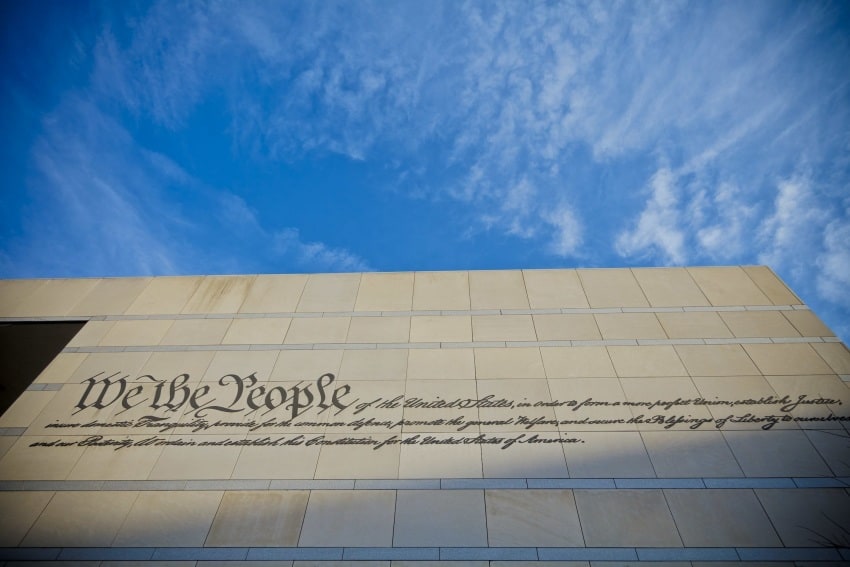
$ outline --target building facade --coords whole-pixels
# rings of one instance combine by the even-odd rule
[[[431,565],[517,565],[548,561],[693,562],[850,560],[850,352],[767,266],[728,267],[379,273],[30,280],[0,281],[8,407],[0,418],[0,560],[119,561],[260,561],[280,564]]]

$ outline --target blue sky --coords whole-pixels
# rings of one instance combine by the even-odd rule
[[[428,2],[2,2],[1,9],[2,207],[0,211],[0,277],[117,276],[146,274],[263,273],[623,266],[769,264],[846,340],[850,334],[850,13],[847,2],[531,2]]]

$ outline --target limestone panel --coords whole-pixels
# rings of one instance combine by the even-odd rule
[[[123,547],[199,547],[203,545],[223,495],[221,491],[141,491],[116,536],[113,545]]]
[[[511,403],[509,407],[498,405],[485,405],[479,408],[479,417],[482,423],[480,427],[482,431],[502,431],[521,432],[530,431],[529,426],[520,421],[524,416],[530,419],[542,418],[546,421],[532,427],[531,431],[558,431],[554,407],[548,406],[535,406],[537,402],[551,403],[549,384],[545,379],[536,379],[522,378],[520,379],[498,379],[482,381],[477,384],[478,398],[492,403],[503,401]]]
[[[7,547],[13,547],[19,544],[51,499],[54,493],[37,491],[17,492],[6,491],[8,492],[0,492],[0,508],[3,512],[0,516],[0,546]]]
[[[675,349],[691,376],[722,376],[755,375],[760,373],[741,345],[676,345]]]
[[[685,400],[692,400],[699,397],[699,393],[689,377],[646,377],[622,380],[621,384],[627,400],[635,404],[663,402],[654,407],[642,405],[635,405],[630,408],[632,413],[637,419],[641,416],[647,419],[657,415],[677,416],[688,421],[675,426],[683,428],[693,425],[707,429],[713,426],[713,418],[707,407],[691,405],[685,406],[671,406],[669,411],[663,404],[667,402],[672,402],[678,399]],[[659,423],[652,422],[637,424],[638,430],[666,430],[670,428],[669,423]]]
[[[502,378],[544,378],[545,374],[539,347],[523,347],[521,348],[475,348],[474,352],[477,378],[481,379]]]
[[[721,312],[720,317],[736,337],[796,337],[801,336],[797,331],[779,311],[740,311],[738,312]]]
[[[580,478],[654,478],[655,474],[639,432],[626,431],[578,431],[569,433],[570,437],[580,438],[584,443],[564,444],[564,451],[570,476]],[[617,545],[615,544],[591,543],[588,539],[588,545]]]
[[[409,340],[411,321],[410,317],[373,317],[352,317],[347,336],[347,342],[352,343],[407,343]]]
[[[515,444],[508,449],[503,449],[501,445],[482,445],[483,474],[485,478],[565,478],[569,477],[563,451],[559,443],[543,444]],[[525,436],[537,435],[547,438],[556,438],[558,433],[543,433],[536,434],[532,433]]]
[[[310,274],[298,304],[297,311],[302,312],[346,312],[353,311],[360,282],[360,274]]]
[[[743,346],[746,351],[764,375],[822,374],[830,374],[834,372],[809,344],[748,344]]]
[[[314,379],[327,373],[339,375],[343,354],[342,350],[285,350],[280,352],[271,375],[271,381],[294,380],[303,380]]]
[[[0,417],[0,428],[11,428],[28,427],[43,410],[55,395],[56,391],[24,391],[16,400]]]
[[[466,310],[470,309],[469,288],[469,278],[467,272],[416,272],[415,277],[412,310]]]
[[[714,306],[745,305],[772,305],[771,301],[758,287],[741,267],[698,267],[687,269],[690,274],[697,283],[703,293]]]
[[[279,351],[218,351],[214,356],[203,377],[203,381],[217,381],[227,374],[235,374],[243,377],[254,374],[259,382],[266,382],[271,374],[279,354]]]
[[[410,342],[472,342],[471,316],[457,316],[417,316],[411,318]]]
[[[648,547],[681,547],[682,543],[662,492],[658,490],[575,490],[575,497],[586,545],[590,547],[625,546]]]
[[[493,547],[580,547],[585,545],[572,491],[568,490],[487,490],[485,494],[488,537],[488,544]]]
[[[254,280],[239,310],[240,313],[287,313],[295,311],[308,278],[308,275],[298,274],[291,275],[258,275]]]
[[[635,430],[635,425],[627,423],[632,417],[630,410],[623,403],[626,399],[619,380],[615,378],[571,378],[560,380],[549,380],[549,387],[552,400],[560,402],[574,402],[569,404],[562,404],[555,407],[555,415],[560,422],[559,427],[562,431],[612,431]],[[587,400],[595,400],[619,405],[610,405],[578,404]]]
[[[803,432],[799,430],[779,430],[759,431],[724,431],[723,434],[747,477],[767,477],[786,476],[803,477],[830,476],[831,472],[828,467]]]
[[[27,298],[35,293],[38,289],[46,284],[48,280],[40,279],[22,279],[20,280],[4,280],[0,281],[0,316],[9,317]]]
[[[588,347],[541,347],[540,350],[547,377],[551,379],[556,378],[602,377],[612,377],[616,376],[608,351],[604,346],[590,346]]]
[[[803,337],[819,337],[834,336],[834,334],[811,310],[796,310],[792,311],[783,311],[782,314],[796,329]]]
[[[654,313],[609,313],[594,315],[603,339],[666,339],[667,337]]]
[[[179,437],[184,441],[194,443],[194,445],[171,445],[164,447],[148,477],[152,480],[163,480],[226,479],[230,477],[239,454],[241,447],[237,446],[229,446],[203,445],[204,443],[225,441],[229,439],[242,439],[244,435],[192,435]]]
[[[473,341],[536,341],[537,339],[531,315],[485,315],[483,316],[472,316]]]
[[[367,350],[344,350],[340,372],[340,379],[344,381],[355,380],[401,380],[406,376],[407,351],[402,349],[369,349]]]
[[[362,273],[358,294],[355,304],[355,311],[411,311],[414,281],[414,273],[407,272],[405,273]]]
[[[574,308],[587,308],[589,305],[576,270],[522,270],[531,309]]]
[[[52,279],[45,281],[44,285],[37,286],[33,291],[20,297],[17,307],[13,308],[10,314],[15,317],[63,316],[68,314],[76,303],[88,294],[101,280],[95,279]]]
[[[74,372],[88,355],[84,353],[59,353],[38,376],[34,383],[63,383],[69,380]]]
[[[732,333],[717,313],[711,312],[670,312],[666,313],[657,313],[656,315],[665,332],[671,339],[708,338],[732,338]]]
[[[408,356],[407,375],[408,379],[413,380],[446,379],[475,379],[475,366],[473,350],[468,348],[453,348],[451,349],[411,349]]]
[[[786,305],[801,304],[802,302],[773,272],[768,266],[743,266],[743,269],[751,279],[770,300],[776,305]]]
[[[99,346],[146,346],[159,344],[173,323],[171,320],[128,320],[126,321],[117,321],[109,330],[99,342]]]
[[[291,547],[297,544],[308,501],[309,491],[231,491],[224,494],[205,543],[206,546],[215,547],[221,546],[230,547],[262,546]]]
[[[130,315],[175,314],[180,313],[189,300],[198,288],[203,278],[199,277],[164,277],[153,279],[124,313]]]
[[[222,340],[222,344],[282,344],[292,319],[283,317],[233,319]]]
[[[790,547],[846,547],[850,542],[848,535],[850,531],[850,496],[844,489],[804,489],[792,490],[761,489],[756,491],[757,496],[778,532],[783,544]]]
[[[376,450],[372,446],[350,445],[326,445],[321,448],[314,477],[320,479],[393,479],[398,477],[400,454],[400,445],[395,444],[385,446]],[[352,437],[352,433],[326,433],[323,440],[331,443]],[[369,433],[370,437],[380,443],[385,443],[395,436],[395,434],[381,433]],[[368,432],[361,430],[360,434],[364,435]]]
[[[666,345],[657,345],[653,346],[612,346],[607,348],[619,377],[680,376],[687,376],[686,371],[672,346]]]
[[[181,313],[190,314],[221,313],[237,313],[244,300],[254,280],[254,276],[207,276],[202,279],[197,289],[184,307]]]
[[[404,479],[465,478],[482,478],[482,467],[481,446],[473,444],[448,444],[449,440],[458,438],[462,434],[454,433],[403,433],[403,440],[408,442],[415,437],[420,441],[427,436],[430,444],[403,444],[401,448],[399,468],[399,478]]]
[[[94,496],[86,492],[61,491],[55,494],[20,545],[27,547],[109,547],[112,541],[138,495],[136,492],[117,492],[103,491]]]
[[[594,269],[590,270],[577,270],[591,308],[630,307],[648,307],[649,304],[644,294],[630,270],[614,269]]]
[[[459,426],[446,423],[456,419],[479,420],[479,411],[477,407],[458,407],[456,403],[451,407],[441,408],[433,406],[441,402],[446,404],[460,400],[474,400],[478,398],[475,380],[408,380],[405,387],[405,405],[403,415],[405,421],[404,432],[426,433],[439,432],[458,432]],[[430,447],[420,447],[416,449],[425,452],[426,456],[433,453],[440,448]],[[467,431],[478,432],[478,426],[467,428]],[[474,476],[480,476],[480,461],[477,466],[478,473]]]
[[[776,547],[782,544],[754,493],[749,490],[665,490],[665,496],[684,544],[689,547]]]
[[[248,445],[242,448],[231,476],[234,479],[313,479],[321,447],[317,445],[307,446],[303,445],[295,446]],[[269,435],[254,435],[248,434],[245,439],[251,441],[261,441]],[[314,433],[309,431],[299,431],[299,433]]]
[[[106,334],[111,330],[116,321],[88,321],[83,327],[68,343],[68,347],[82,347],[97,346]]]
[[[118,315],[123,314],[150,282],[152,278],[104,278],[68,312],[68,315],[94,316],[107,315]]]
[[[485,511],[484,492],[479,490],[419,491],[398,490],[395,529],[393,537],[393,545],[399,547],[487,547],[487,529]]]
[[[309,501],[298,544],[303,547],[388,547],[392,545],[393,537],[393,519],[396,502],[396,495],[394,491],[386,490],[313,490],[310,494]]]
[[[538,340],[543,341],[566,340],[600,340],[601,336],[593,314],[537,314],[532,316]]]
[[[0,460],[0,480],[64,480],[71,470],[83,451],[83,447],[73,446],[85,437],[65,436],[62,441],[72,444],[72,446],[58,447],[29,447],[34,443],[45,441],[41,436],[21,436]]]
[[[309,318],[294,318],[291,323],[285,339],[285,344],[337,343],[345,343],[351,318],[347,317],[311,317]]]
[[[705,431],[645,431],[641,435],[658,478],[717,477],[739,477],[744,475],[720,432],[707,430]]]
[[[710,304],[685,268],[636,268],[631,270],[652,307],[706,306]]]
[[[221,343],[232,321],[231,319],[181,319],[173,322],[161,341],[161,345],[217,345]]]
[[[482,309],[529,309],[529,304],[522,272],[518,270],[506,270],[502,271],[469,271],[470,299],[471,309],[475,310]]]
[[[820,344],[814,343],[811,346],[831,368],[836,374],[846,375],[850,374],[850,353],[847,348],[843,343],[824,343]]]
[[[86,448],[68,475],[67,480],[146,480],[162,452],[163,447],[153,446],[144,446],[120,449],[116,451],[114,447],[102,447],[95,446]],[[146,440],[150,435],[136,435],[129,437],[125,435],[104,436],[106,441],[121,442],[129,438],[134,442]],[[122,433],[119,431],[109,431],[113,433]]]

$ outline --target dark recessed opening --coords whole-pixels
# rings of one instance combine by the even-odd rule
[[[84,325],[83,322],[38,322],[4,323],[0,324],[0,415],[5,412],[68,343]]]

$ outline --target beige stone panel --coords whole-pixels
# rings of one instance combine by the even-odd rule
[[[657,313],[656,315],[665,332],[671,339],[692,338],[730,338],[734,336],[717,313],[711,312],[672,312],[670,313]]]
[[[584,541],[572,490],[486,490],[485,494],[488,538],[488,544],[493,547],[583,547]]]
[[[245,377],[254,374],[259,383],[267,382],[280,352],[276,351],[218,351],[214,356],[203,377],[204,381],[217,381],[227,374],[235,374],[241,377]]]
[[[226,479],[230,478],[240,451],[241,447],[237,446],[215,445],[204,445],[210,443],[222,442],[231,439],[236,440],[244,438],[245,434],[227,435],[182,435],[178,434],[171,437],[173,442],[175,437],[194,445],[170,445],[164,447],[148,478],[152,480],[185,480]]]
[[[312,437],[311,432],[302,432],[297,434],[280,434],[276,427],[274,434],[264,434],[248,435],[245,439],[258,441],[269,437],[274,442],[279,440],[278,445],[256,446],[247,446],[243,447],[231,476],[234,479],[313,479],[321,447],[317,445],[309,446],[305,445],[306,438]],[[288,441],[292,441],[301,433],[305,436],[299,445],[284,445]]]
[[[682,543],[662,492],[662,490],[576,490],[574,493],[587,547],[681,547]]]
[[[160,343],[164,345],[217,345],[221,343],[232,321],[231,319],[187,319],[174,321]]]
[[[103,278],[96,284],[88,294],[83,297],[67,314],[72,315],[90,316],[117,315],[123,314],[150,282],[152,278]]]
[[[713,404],[706,406],[716,420],[725,420],[731,417],[749,414],[760,416],[778,415],[782,413],[779,408],[785,403],[749,404],[732,405],[718,402],[729,402],[766,399],[781,400],[784,393],[776,393],[764,377],[758,376],[693,377],[693,381],[703,398]],[[739,422],[725,421],[721,424],[723,430],[760,430],[765,423],[757,422]],[[798,428],[794,423],[776,423],[773,428]]]
[[[0,428],[8,428],[28,427],[43,410],[52,399],[56,393],[55,391],[24,391],[6,411],[0,417]]]
[[[306,274],[293,274],[291,275],[259,275],[255,277],[239,309],[239,313],[287,313],[295,311],[308,278]]]
[[[473,350],[461,348],[453,349],[410,349],[408,357],[407,379],[411,380],[448,379],[475,379],[475,366]]]
[[[189,375],[191,382],[197,382],[201,380],[216,353],[212,351],[170,351],[166,352],[153,352],[142,367],[139,373],[150,375],[159,380],[165,380],[169,381],[173,378],[185,373]]]
[[[76,368],[67,382],[77,384],[91,377],[101,375],[97,379],[115,374],[119,377],[123,376],[133,380],[151,355],[146,352],[116,352],[114,353],[90,353]],[[69,387],[65,386],[63,392]]]
[[[522,270],[531,309],[572,308],[587,308],[589,305],[576,270]]]
[[[91,291],[101,280],[97,279],[84,279],[54,279],[46,280],[45,284],[37,287],[33,292],[21,297],[16,307],[12,309],[11,316],[18,317],[61,316],[68,314],[72,307]]]
[[[783,545],[752,490],[716,490],[664,490],[666,499],[685,546],[690,547],[777,547]]]
[[[94,419],[100,419],[112,413],[112,408],[108,408],[99,410],[92,406],[98,397],[99,387],[94,389],[85,402],[89,407],[80,412],[75,406],[80,403],[87,388],[87,384],[67,384],[59,391],[50,392],[46,403],[42,408],[28,423],[27,435],[42,435],[53,436],[73,434],[92,434],[98,432],[89,428],[81,428],[82,425]],[[104,396],[106,404],[116,398],[121,385],[110,386],[109,394]],[[74,424],[74,427],[55,428],[61,424]]]
[[[762,374],[767,375],[821,374],[833,374],[832,370],[809,344],[793,343],[789,344],[751,344],[742,346],[758,367]]]
[[[138,496],[138,492],[123,492],[101,491],[94,494],[87,492],[61,491],[55,493],[51,500],[22,542],[24,547],[108,547]]]
[[[541,347],[540,350],[547,377],[551,379],[556,378],[603,377],[615,377],[616,375],[607,349],[602,346],[592,346],[590,347]]]
[[[331,407],[328,411],[328,433],[346,433],[353,432],[357,434],[372,433],[393,433],[398,434],[402,433],[401,421],[403,417],[403,402],[406,386],[405,381],[359,381],[351,385],[351,391],[340,399],[341,404],[347,405],[347,409],[341,411],[336,407]],[[372,425],[359,424],[350,425],[359,421],[367,422],[371,419]]]
[[[632,272],[652,307],[706,306],[710,304],[685,268],[633,268]]]
[[[644,294],[630,270],[626,269],[592,269],[588,270],[578,270],[578,274],[581,279],[585,293],[592,308],[626,307],[648,307],[649,305]]]
[[[799,333],[779,311],[744,311],[742,312],[723,312],[719,314],[723,321],[736,337],[800,337]]]
[[[409,443],[415,438],[417,443],[403,444],[400,451],[399,478],[403,479],[464,478],[482,478],[482,465],[481,446],[477,444],[463,444],[461,439],[479,435],[470,428],[464,432],[446,433],[404,433],[402,438]]]
[[[775,391],[789,396],[791,400],[796,401],[802,399],[801,403],[788,413],[795,418],[800,419],[798,426],[802,428],[821,429],[844,429],[841,421],[819,421],[830,416],[845,417],[850,423],[850,389],[837,375],[795,375],[793,376],[766,376],[765,378]],[[816,403],[819,399],[830,400],[836,400],[837,403],[827,404]]]
[[[347,336],[347,342],[352,343],[407,343],[410,335],[410,317],[352,317]]]
[[[470,299],[471,309],[475,310],[482,309],[529,309],[529,304],[522,272],[518,270],[496,270],[492,271],[469,271]]]
[[[508,379],[480,381],[477,386],[478,398],[487,402],[479,408],[479,417],[482,422],[495,422],[490,424],[481,423],[481,431],[528,431],[533,432],[558,431],[554,408],[548,404],[551,400],[548,383],[545,379],[525,379]],[[545,419],[547,423],[542,422],[528,429],[530,424],[521,421],[523,417],[533,421],[537,418]],[[509,407],[499,407],[508,403]],[[508,423],[494,423],[499,421]],[[541,405],[535,405],[541,401]]]
[[[635,426],[627,422],[633,417],[628,407],[622,404],[626,399],[619,380],[615,378],[571,378],[559,380],[549,380],[549,386],[553,402],[558,402],[555,413],[560,422],[559,426],[562,431],[613,431],[636,430]],[[602,403],[611,405],[596,405]]]
[[[469,287],[469,278],[467,272],[415,272],[412,310],[470,310]]]
[[[471,316],[417,316],[411,318],[410,342],[472,342]]]
[[[223,495],[222,491],[144,491],[139,494],[112,545],[119,547],[201,547],[204,543]]]
[[[565,436],[581,439],[584,443],[570,443],[563,446],[570,476],[576,478],[652,478],[656,476],[639,433],[631,431],[607,431],[603,432],[580,431],[566,433]]]
[[[418,490],[412,491],[400,490],[397,496],[396,525],[392,544],[397,547],[484,547],[488,546],[484,494],[482,490],[444,490],[434,491]]]
[[[594,315],[603,339],[666,339],[667,336],[653,313],[611,313],[609,314],[598,314]]]
[[[529,432],[519,433],[514,432],[494,435],[504,439],[504,443],[482,445],[483,474],[485,478],[567,478],[568,474],[564,455],[560,443],[514,443],[506,449],[502,448],[511,440],[520,437],[519,441],[534,440],[553,440],[559,437],[560,433],[543,432],[533,433]]]
[[[532,315],[487,315],[485,316],[472,316],[473,341],[537,341]]]
[[[125,312],[129,315],[172,314],[179,314],[198,288],[203,278],[199,276],[187,276],[185,277],[165,277],[153,278],[147,286]]]
[[[538,340],[542,341],[563,340],[600,340],[601,336],[595,318],[590,314],[541,314],[532,316]]]
[[[744,475],[720,432],[711,430],[713,425],[702,426],[705,431],[648,431],[640,433],[657,476],[661,478],[722,477],[739,477]]]
[[[294,318],[291,323],[285,339],[285,344],[337,343],[345,343],[350,323],[350,317],[312,317],[310,318]]]
[[[673,347],[668,345],[655,345],[653,346],[615,346],[607,347],[617,373],[621,377],[683,376],[688,375]]]
[[[401,433],[399,428],[398,435],[387,433],[382,434],[368,433],[362,431],[349,433],[327,433],[321,442],[338,443],[345,439],[367,440],[371,439],[380,444],[389,443],[385,446],[354,444],[322,445],[315,474],[315,479],[394,479],[398,477]]]
[[[18,436],[0,436],[0,460],[7,453],[18,439]]]
[[[292,547],[296,546],[306,510],[309,495],[309,491],[229,491],[224,494],[205,543],[206,547],[245,547],[249,546]]]
[[[67,480],[146,480],[162,451],[162,447],[152,446],[126,447],[117,449],[113,446],[93,446],[87,447],[68,476]],[[129,438],[125,435],[120,436],[106,436],[103,441],[110,442],[120,442]],[[151,435],[134,435],[130,438],[135,442],[147,439]],[[141,433],[138,429],[133,433]]]
[[[796,310],[792,311],[783,311],[782,315],[795,327],[799,334],[805,337],[819,337],[834,336],[834,333],[810,310]]]
[[[279,355],[271,375],[271,380],[275,381],[290,380],[313,380],[327,373],[331,373],[335,376],[339,375],[343,354],[343,350],[282,350]]]
[[[691,376],[725,376],[756,375],[760,373],[741,345],[678,345],[674,347]]]
[[[348,274],[311,274],[308,278],[297,307],[297,312],[346,312],[353,311],[362,274],[356,273]]]
[[[310,494],[307,510],[300,534],[299,547],[388,547],[392,545],[394,512],[396,504],[396,492],[389,490],[313,490]]]
[[[115,323],[99,342],[99,346],[143,346],[159,344],[173,323],[171,320],[127,320],[125,321],[116,321]]]
[[[410,311],[412,307],[414,276],[413,272],[403,272],[401,273],[362,273],[354,311]]]
[[[346,350],[343,355],[339,378],[344,382],[352,380],[403,380],[406,375],[407,357],[407,351],[402,349],[367,349],[365,350]]]
[[[0,492],[0,543],[1,547],[13,547],[18,546],[33,524],[40,515],[54,494],[53,492],[28,491],[24,492]]]
[[[743,266],[742,268],[750,278],[771,301],[776,305],[785,305],[802,304],[802,302],[773,272],[768,266]]]
[[[116,321],[89,321],[83,327],[68,343],[68,347],[76,347],[97,346],[104,336],[111,330]]]
[[[33,383],[63,383],[67,382],[74,372],[85,359],[88,355],[85,353],[59,353],[39,375]]]
[[[713,427],[713,418],[707,407],[692,405],[671,405],[669,410],[663,404],[667,402],[674,402],[678,399],[685,400],[692,400],[699,397],[699,393],[690,378],[686,377],[665,378],[646,377],[626,380],[622,380],[622,387],[628,401],[642,404],[647,403],[651,405],[635,405],[630,408],[632,413],[636,417],[642,416],[649,421],[656,416],[661,416],[665,417],[665,423],[644,423],[636,425],[639,430],[688,430],[692,426],[697,426],[703,428]],[[681,418],[689,421],[673,425],[666,421],[670,418]],[[705,420],[702,425],[698,425],[700,420]]]
[[[43,446],[29,447],[34,443],[52,443],[58,441],[61,435],[41,436],[26,436],[20,437],[17,441],[0,460],[0,480],[64,480],[67,476],[83,452],[84,448],[75,445],[85,437],[71,436],[61,436],[61,441],[69,446]]]
[[[850,530],[850,495],[843,489],[830,488],[784,490],[778,489],[761,489],[754,491],[778,533],[784,545],[790,547],[846,547]]]
[[[17,309],[22,302],[35,293],[38,289],[46,284],[48,280],[40,279],[22,279],[20,280],[0,280],[0,316],[7,317],[12,315],[13,311]]]
[[[476,369],[476,377],[480,379],[546,378],[539,347],[525,347],[515,348],[478,348],[474,349]]]
[[[463,421],[477,421],[479,417],[478,407],[459,407],[460,403],[478,399],[476,384],[475,380],[408,380],[406,384],[403,416],[406,423],[403,427],[403,433],[418,432],[457,432],[461,426],[457,425],[440,425],[432,423],[439,420],[446,421],[459,419]],[[468,427],[464,431],[468,433],[478,433],[478,425]],[[448,407],[426,407],[432,405],[448,405]]]
[[[774,430],[767,431],[758,430],[748,431],[724,431],[723,434],[747,477],[809,477],[832,476],[830,470],[803,432],[799,430]]]
[[[291,318],[283,318],[273,317],[268,318],[234,319],[231,323],[223,339],[221,344],[282,344],[291,323]]]
[[[850,454],[850,435],[846,432],[810,430],[806,430],[805,434],[832,471],[834,475],[843,477],[850,476],[850,460],[847,459],[847,455]]]
[[[735,266],[730,267],[696,267],[687,269],[711,304],[715,306],[746,305],[772,305],[771,301],[758,287],[742,268]]]
[[[205,276],[195,292],[184,307],[181,313],[188,314],[225,313],[237,313],[242,305],[253,282],[255,276]]]
[[[833,370],[836,374],[846,375],[850,374],[850,352],[843,343],[825,343],[821,344],[814,343],[810,344],[821,357]]]

